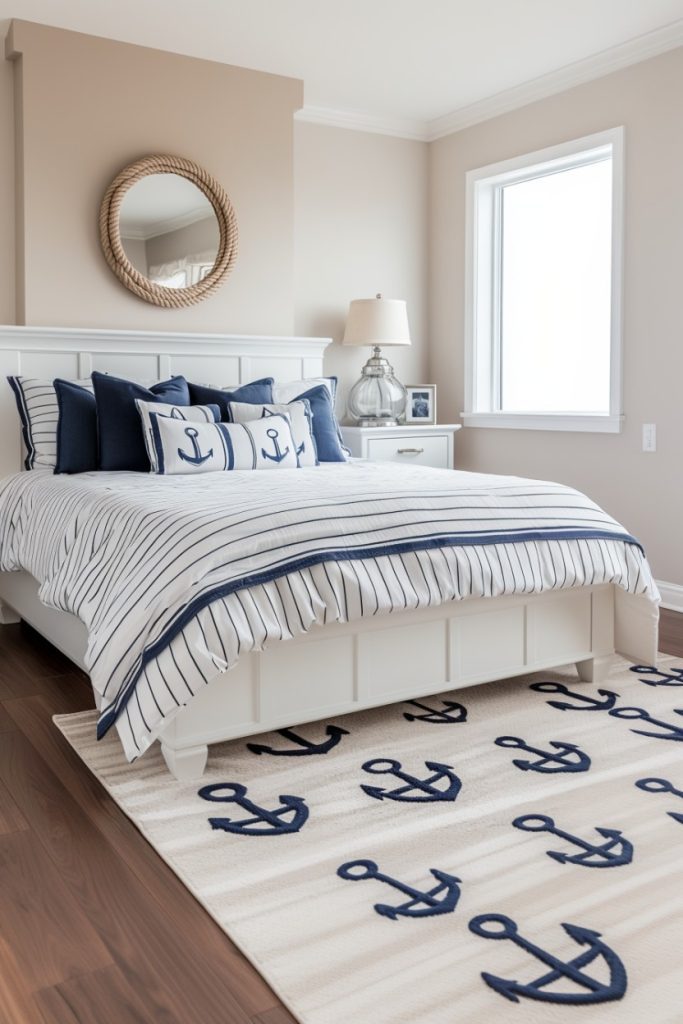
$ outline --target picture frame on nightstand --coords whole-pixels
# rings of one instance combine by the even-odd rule
[[[436,393],[437,389],[436,385],[406,385],[407,397],[405,413],[405,424],[413,424],[432,425],[436,423],[436,410],[437,398]]]

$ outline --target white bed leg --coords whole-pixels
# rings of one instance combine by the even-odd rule
[[[21,622],[21,618],[16,611],[4,602],[0,600],[0,625],[11,624]]]
[[[183,782],[187,782],[200,779],[204,771],[208,755],[208,745],[200,745],[176,749],[161,741],[161,751],[167,766],[169,770],[176,780]]]
[[[600,656],[592,658],[586,659],[575,663],[579,678],[582,682],[598,683],[602,682],[608,675],[611,660],[611,656]]]

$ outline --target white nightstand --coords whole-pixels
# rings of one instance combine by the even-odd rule
[[[345,426],[341,427],[344,442],[354,457],[377,461],[389,461],[409,465],[415,464],[437,468],[454,468],[454,433],[461,429],[461,425],[444,424],[418,425],[409,424],[396,427],[363,427]]]

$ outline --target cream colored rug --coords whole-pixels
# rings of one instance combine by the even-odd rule
[[[683,673],[677,660],[662,656],[659,673],[633,671],[620,659],[601,688],[577,682],[573,669],[459,691],[214,747],[202,783],[180,785],[169,776],[156,747],[134,766],[125,765],[115,734],[96,743],[94,712],[55,718],[60,730],[138,828],[264,976],[297,1018],[306,1024],[476,1024],[480,1022],[682,1022],[683,1016]]]

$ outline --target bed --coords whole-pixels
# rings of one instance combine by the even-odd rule
[[[356,462],[272,473],[211,473],[199,478],[143,476],[129,473],[85,473],[67,477],[45,472],[21,473],[16,415],[9,393],[0,400],[0,425],[18,444],[4,451],[0,492],[0,593],[5,621],[22,617],[90,674],[100,714],[99,733],[117,727],[127,759],[136,759],[158,738],[169,770],[180,780],[200,777],[211,743],[573,662],[583,680],[597,680],[615,650],[638,663],[653,664],[657,648],[657,592],[638,542],[582,494],[554,483]],[[19,328],[1,328],[0,353],[5,373],[85,377],[93,368],[148,380],[178,372],[196,380],[245,382],[266,373],[285,380],[320,376],[326,339],[246,338]]]

